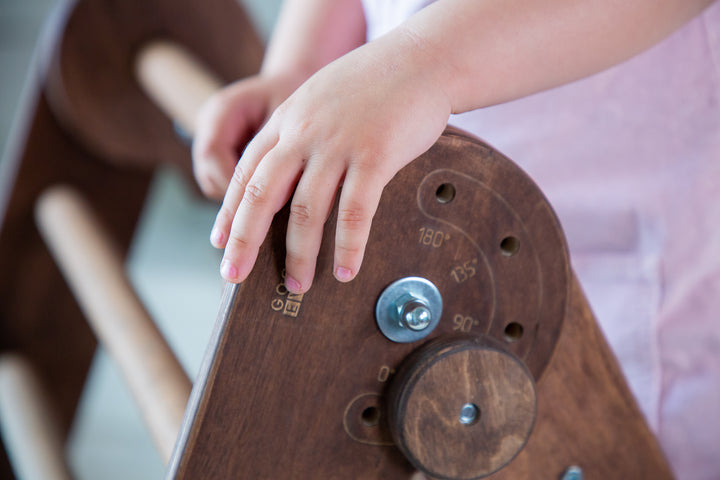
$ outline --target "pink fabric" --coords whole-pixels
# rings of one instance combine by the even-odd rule
[[[450,123],[477,134],[520,164],[538,183],[559,214],[568,238],[573,264],[644,413],[680,479],[720,480],[720,3],[716,2],[697,18],[652,49],[616,67],[581,81],[517,101],[453,117]],[[365,0],[369,38],[382,34],[428,2],[419,0]]]

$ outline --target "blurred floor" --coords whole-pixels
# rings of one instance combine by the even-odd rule
[[[128,262],[128,269],[132,281],[191,378],[197,373],[218,308],[222,285],[218,272],[219,253],[210,247],[207,237],[217,206],[195,197],[181,178],[172,171],[162,171],[156,177]],[[121,380],[118,371],[100,349],[93,364],[68,445],[68,453],[73,472],[78,480],[153,479],[163,478],[164,468],[135,407]],[[0,143],[0,152],[5,150],[20,103],[20,98],[32,61],[32,56],[44,22],[58,0],[0,0]],[[275,19],[280,0],[243,0],[263,36],[267,38]]]

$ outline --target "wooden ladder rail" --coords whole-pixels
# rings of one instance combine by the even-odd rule
[[[20,232],[32,229],[28,214],[37,195],[37,221],[94,330],[117,361],[139,404],[161,456],[167,464],[192,385],[129,285],[121,266],[136,213],[137,200],[143,198],[151,170],[156,164],[188,165],[184,160],[190,153],[183,141],[161,132],[163,119],[153,112],[153,105],[132,90],[128,93],[134,108],[146,111],[151,119],[142,123],[155,133],[143,142],[154,146],[159,155],[147,162],[147,154],[139,153],[143,161],[115,157],[112,140],[95,142],[73,127],[79,115],[74,102],[66,100],[74,93],[72,81],[59,80],[85,60],[67,47],[97,25],[117,20],[94,8],[97,2],[82,1],[61,3],[46,36],[48,49],[43,50],[38,67],[32,70],[26,113],[20,119],[19,134],[3,165],[3,194],[0,198],[0,265],[7,280],[31,258],[34,267],[43,266],[39,282],[5,282],[0,285],[0,328],[10,332],[0,345],[5,386],[3,409],[16,420],[29,419],[24,425],[47,423],[48,429],[32,429],[42,441],[27,442],[16,427],[4,429],[3,443],[14,451],[36,443],[51,454],[59,478],[70,478],[63,460],[63,444],[78,393],[66,392],[58,374],[67,363],[65,355],[57,363],[37,358],[33,329],[48,316],[29,317],[45,309],[17,309],[10,298],[33,298],[28,286],[33,284],[51,311],[60,300],[56,323],[74,315],[74,309],[65,299],[65,288],[45,274],[45,255],[38,258],[34,232],[29,236]],[[100,67],[98,75],[109,75],[119,82],[117,92],[134,89],[133,83],[146,85],[159,104],[168,106],[167,92],[176,84],[167,79],[182,79],[182,86],[170,106],[180,108],[170,113],[174,124],[190,134],[195,128],[186,121],[210,93],[218,89],[222,83],[197,65],[188,53],[153,40],[159,23],[170,38],[188,43],[194,51],[207,54],[228,80],[255,72],[262,54],[261,44],[243,9],[232,0],[212,0],[198,17],[192,2],[154,1],[117,5],[123,11],[120,22],[132,21],[134,11],[139,9],[151,19],[121,30],[123,38],[112,44],[97,43],[104,48],[110,45],[110,57],[130,54],[137,57],[138,71],[106,73]],[[73,360],[89,357],[93,344],[76,338],[76,327],[65,330]],[[219,37],[239,47],[240,57],[226,60],[214,53]],[[107,200],[127,188],[128,209],[115,209]],[[49,417],[59,392],[61,400],[57,425],[36,419]],[[146,81],[136,75],[153,79],[157,72],[165,72],[165,88],[152,91],[152,80]],[[213,42],[206,41],[208,30],[220,25],[235,25],[240,31],[225,28]],[[132,50],[139,37],[150,45],[138,55]],[[182,17],[192,18],[196,28],[188,35]],[[99,223],[88,206],[90,202],[103,217]],[[33,415],[13,411],[22,402]],[[120,163],[134,167],[119,170],[107,164]],[[123,66],[124,62],[110,62],[109,70]],[[0,476],[5,476],[7,464],[0,465]],[[54,295],[43,295],[45,283]],[[8,346],[18,354],[4,354]],[[56,478],[48,472],[38,478]],[[69,375],[84,377],[84,370]],[[83,344],[77,352],[75,342]],[[69,130],[78,136],[70,139]]]
[[[118,366],[141,412],[164,462],[169,460],[192,385],[179,362],[135,293],[124,271],[123,263],[109,239],[93,216],[90,208],[78,193],[66,187],[56,187],[44,193],[38,202],[37,211],[38,227],[98,339]]]
[[[68,187],[58,186],[49,189],[39,198],[36,208],[37,226],[97,337],[117,365],[138,407],[165,465],[169,460],[178,434],[192,386],[190,380],[136,293],[126,275],[122,259],[85,199],[79,193]],[[221,82],[184,48],[171,42],[156,41],[141,49],[136,66],[138,80],[148,94],[182,129],[192,135],[195,130],[195,119],[200,107],[209,96],[220,88]]]

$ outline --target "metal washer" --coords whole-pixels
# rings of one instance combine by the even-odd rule
[[[375,314],[377,324],[382,333],[391,341],[399,343],[409,343],[423,339],[431,333],[440,321],[442,310],[442,297],[436,286],[427,279],[420,277],[405,277],[390,284],[381,294],[376,304]],[[403,326],[399,313],[405,302],[418,301],[426,305],[432,317],[426,329],[416,331]]]

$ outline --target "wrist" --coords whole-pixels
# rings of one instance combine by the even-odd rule
[[[454,100],[452,96],[452,77],[449,73],[447,65],[437,47],[424,36],[407,24],[402,24],[392,34],[392,41],[395,46],[391,55],[402,59],[398,64],[397,69],[405,71],[400,75],[416,85],[419,90],[418,94],[432,99],[436,109],[449,113],[456,113],[454,109]]]
[[[286,91],[288,96],[310,77],[313,74],[308,69],[300,66],[291,66],[287,65],[282,68],[266,68],[264,64],[257,76],[264,79]]]

